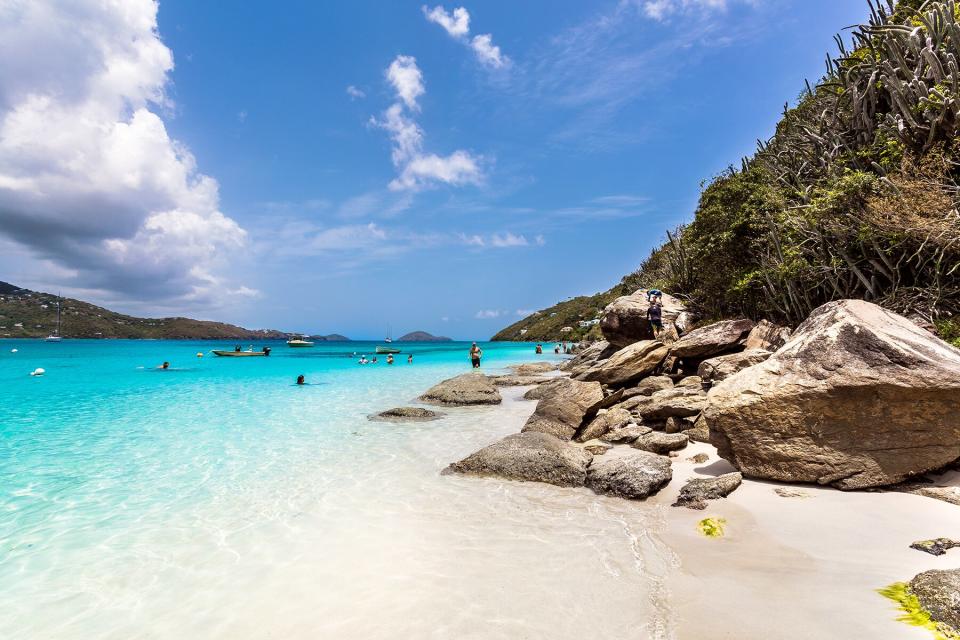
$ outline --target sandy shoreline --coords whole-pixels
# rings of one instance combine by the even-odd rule
[[[954,505],[921,496],[892,492],[842,492],[837,489],[746,480],[728,499],[712,501],[704,512],[671,507],[687,478],[714,476],[734,470],[709,444],[692,443],[673,460],[673,480],[659,494],[641,503],[604,497],[600,500],[617,502],[628,519],[634,513],[648,525],[641,534],[648,538],[643,557],[644,569],[655,573],[650,603],[659,615],[647,623],[646,638],[687,640],[724,637],[732,640],[850,638],[929,639],[929,632],[898,622],[895,604],[875,591],[897,581],[907,581],[922,570],[960,567],[960,554],[956,551],[937,557],[909,548],[911,542],[943,536],[956,537],[960,524],[960,510]],[[726,519],[725,536],[710,540],[697,531],[696,523],[707,516]],[[806,497],[781,497],[774,490],[781,487],[797,490]],[[525,420],[537,403],[508,397],[505,402],[529,402],[529,411],[518,415]],[[699,464],[688,459],[699,452],[709,454],[709,461]],[[587,489],[573,489],[592,501],[599,498]]]

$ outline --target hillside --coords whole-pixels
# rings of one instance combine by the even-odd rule
[[[453,340],[445,336],[435,336],[427,332],[421,331],[414,331],[403,336],[398,339],[398,342],[449,342]]]
[[[224,323],[178,317],[170,318],[139,318],[118,313],[76,299],[62,298],[61,334],[67,338],[127,338],[150,339],[240,339],[244,340],[285,338],[288,334],[275,330],[251,330]],[[49,336],[55,330],[57,297],[51,294],[27,290],[0,281],[0,338],[37,338]]]

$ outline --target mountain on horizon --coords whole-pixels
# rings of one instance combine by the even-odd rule
[[[424,331],[413,331],[401,337],[396,341],[401,342],[452,342],[451,338],[444,336],[436,336]]]

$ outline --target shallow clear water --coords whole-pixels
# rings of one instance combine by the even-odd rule
[[[404,345],[395,365],[357,365],[351,352],[372,354],[373,343],[341,343],[294,350],[276,342],[270,358],[217,358],[207,352],[230,345],[191,341],[1,341],[0,346],[0,636],[7,638],[218,638],[579,637],[587,633],[609,637],[668,637],[660,576],[673,560],[652,536],[662,514],[580,490],[439,475],[444,465],[518,428],[534,406],[509,389],[501,407],[448,409],[444,420],[410,426],[368,421],[366,415],[409,402],[436,381],[469,370],[465,343]],[[484,344],[484,371],[534,359],[531,345]],[[299,388],[293,381],[302,372],[310,384]],[[47,370],[42,378],[27,375],[37,366]],[[155,369],[165,359],[172,370]]]

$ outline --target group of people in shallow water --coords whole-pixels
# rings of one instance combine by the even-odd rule
[[[366,355],[362,355],[358,361],[358,364],[364,365],[365,364],[375,364],[379,361],[375,355],[372,359],[367,359]],[[390,365],[394,364],[395,360],[393,354],[388,354],[386,360],[386,364]],[[413,364],[413,356],[411,353],[407,358],[407,364]],[[354,352],[354,356],[356,355]]]
[[[570,346],[565,341],[557,344],[554,349],[554,354],[568,354],[572,353]],[[536,354],[543,354],[543,346],[539,342],[536,346],[535,351]]]

